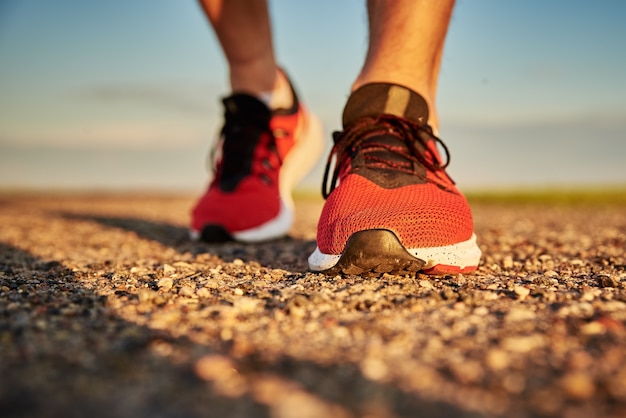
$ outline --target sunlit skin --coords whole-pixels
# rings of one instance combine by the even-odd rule
[[[406,86],[420,93],[426,100],[431,111],[429,123],[433,128],[438,129],[438,118],[435,106],[435,99],[439,71],[445,39],[455,0],[398,0],[394,1],[368,0],[367,4],[369,29],[369,45],[364,63],[352,86],[353,91],[364,84],[372,82],[387,82]],[[287,83],[278,70],[272,40],[271,24],[266,0],[200,0],[203,8],[216,33],[228,63],[232,91],[245,91],[257,94],[279,88]]]

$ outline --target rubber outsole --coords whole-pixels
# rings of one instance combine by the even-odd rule
[[[331,274],[343,273],[358,274],[362,271],[367,271],[369,276],[386,272],[401,275],[410,274],[416,271],[417,267],[421,264],[420,273],[431,275],[453,275],[469,273],[477,269],[482,254],[476,243],[476,238],[474,234],[466,241],[439,247],[429,247],[407,248],[403,246],[394,232],[386,229],[361,230],[353,235],[357,237],[350,245],[350,253],[358,253],[361,248],[366,248],[369,255],[365,253],[356,257],[352,254],[347,256],[340,262],[344,254],[325,254],[317,247],[308,259],[310,271]],[[360,245],[359,241],[371,241]],[[403,267],[401,263],[407,263],[408,267]],[[372,243],[377,240],[381,242]],[[390,259],[380,261],[385,258]]]
[[[385,273],[400,275],[414,274],[422,270],[426,262],[410,254],[403,246],[395,234],[391,231],[383,229],[374,229],[356,232],[350,237],[340,258],[334,266],[320,272],[328,275],[347,274],[366,276],[379,276]]]
[[[221,243],[235,240],[228,232],[225,228],[219,225],[208,225],[203,228],[201,233],[199,237],[202,241],[209,243]]]

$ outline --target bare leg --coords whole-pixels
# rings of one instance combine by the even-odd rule
[[[353,86],[353,90],[367,83],[374,82],[385,82],[403,85],[412,89],[424,97],[430,108],[430,123],[433,128],[438,129],[438,120],[435,105],[435,100],[439,70],[447,31],[455,0],[368,0],[369,28],[369,47],[364,65]]]
[[[272,91],[287,85],[287,81],[278,70],[273,47],[270,19],[266,0],[199,0],[206,15],[212,25],[221,45],[229,66],[231,87],[234,92],[244,92],[256,95]]]

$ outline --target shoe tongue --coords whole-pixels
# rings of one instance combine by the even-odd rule
[[[236,93],[227,97],[222,100],[228,114],[235,116],[258,121],[262,123],[265,122],[269,123],[273,112],[260,100],[253,96],[242,93]]]
[[[423,97],[408,88],[399,85],[384,83],[370,83],[359,88],[351,94],[344,109],[343,116],[343,124],[344,128],[351,123],[360,117],[387,114],[393,115],[407,119],[421,126],[427,125],[429,115],[428,106]]]

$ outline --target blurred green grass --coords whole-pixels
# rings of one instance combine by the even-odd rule
[[[614,187],[608,188],[604,187],[564,188],[550,188],[498,190],[492,191],[481,191],[475,190],[465,192],[470,204],[509,204],[513,205],[530,204],[561,205],[597,205],[602,206],[609,205],[626,206],[626,186],[621,187]]]

